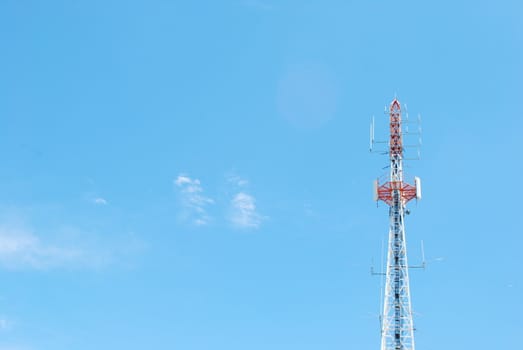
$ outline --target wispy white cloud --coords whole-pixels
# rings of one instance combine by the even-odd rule
[[[234,227],[244,229],[254,229],[259,228],[262,222],[265,218],[258,213],[256,206],[256,198],[248,192],[249,181],[233,172],[226,175],[227,181],[232,188],[233,196],[230,202],[230,213],[228,218],[230,222]]]
[[[254,197],[244,192],[240,192],[235,195],[231,201],[231,211],[230,220],[233,225],[238,228],[259,228],[263,219],[261,215],[257,212],[256,207],[256,201]]]
[[[94,204],[101,205],[107,205],[108,203],[109,202],[105,199],[101,197],[95,197],[97,198],[93,198],[93,200],[92,200]]]
[[[102,243],[93,241],[94,234],[89,234],[70,228],[58,229],[56,234],[52,235],[35,233],[32,229],[19,225],[3,224],[0,228],[0,268],[9,269],[22,269],[41,270],[56,269],[99,268],[114,264],[119,265],[124,262],[127,255],[139,252],[145,247],[144,243],[131,235],[127,235],[111,240],[104,239]],[[0,330],[2,324],[0,319]]]
[[[173,181],[179,193],[181,204],[183,208],[181,216],[183,219],[188,221],[197,226],[204,226],[210,223],[211,219],[207,212],[207,206],[213,204],[214,200],[208,197],[203,194],[203,188],[199,179],[193,179],[186,175],[181,174]]]
[[[12,329],[13,323],[13,322],[8,319],[4,317],[0,317],[0,331],[7,331]]]
[[[56,245],[42,242],[40,238],[30,231],[26,229],[7,227],[0,227],[0,265],[9,268],[32,268],[43,269],[73,262],[84,257],[81,250],[71,247],[63,247]]]
[[[99,206],[105,206],[109,204],[109,201],[95,192],[86,192],[83,197],[84,197],[84,200],[92,204]]]
[[[224,218],[234,227],[244,229],[254,229],[259,228],[262,223],[266,218],[258,213],[256,205],[256,199],[249,191],[249,181],[233,172],[229,172],[225,176],[228,188],[226,201],[227,205],[227,214]],[[209,206],[215,204],[214,200],[204,194],[204,190],[199,179],[193,178],[185,174],[179,174],[173,183],[178,191],[182,209],[178,216],[183,220],[197,226],[203,226],[207,225],[211,222],[211,218],[208,212]]]
[[[227,181],[235,186],[239,188],[243,188],[248,186],[249,182],[245,179],[235,174],[231,174],[227,175]]]

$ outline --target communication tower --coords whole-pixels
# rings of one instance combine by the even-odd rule
[[[413,134],[402,130],[402,113],[399,101],[394,99],[387,110],[390,120],[390,137],[388,141],[388,149],[382,152],[389,155],[390,161],[390,174],[385,181],[375,180],[374,185],[374,201],[384,201],[389,207],[389,233],[387,259],[385,277],[385,285],[383,299],[383,312],[381,316],[381,350],[415,350],[413,316],[409,284],[409,267],[407,257],[407,250],[404,219],[409,212],[406,208],[407,203],[414,199],[421,200],[421,183],[418,177],[414,177],[414,184],[410,184],[404,181],[403,167],[405,143],[403,138],[408,134]],[[374,119],[371,125],[371,151],[373,150],[374,140]]]

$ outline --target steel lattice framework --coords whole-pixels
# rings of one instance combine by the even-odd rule
[[[381,325],[381,350],[415,350],[414,331],[409,283],[407,252],[404,219],[407,202],[415,198],[421,198],[419,180],[415,178],[415,184],[411,185],[403,181],[403,153],[404,147],[403,142],[401,108],[398,100],[394,99],[389,107],[390,125],[389,155],[390,159],[390,176],[389,181],[382,184],[375,182],[375,199],[380,200],[389,205],[389,218],[390,222],[387,261],[385,276],[386,282],[384,293],[384,304]]]

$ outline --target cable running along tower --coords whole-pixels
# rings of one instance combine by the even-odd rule
[[[415,177],[413,185],[404,182],[403,173],[404,147],[404,137],[406,133],[402,132],[402,116],[400,102],[395,98],[389,106],[388,113],[390,117],[390,138],[388,142],[388,150],[384,152],[390,156],[390,175],[387,181],[381,183],[377,179],[374,184],[374,201],[384,201],[389,207],[389,235],[385,281],[383,312],[381,316],[381,350],[415,350],[414,331],[409,283],[409,279],[404,219],[407,212],[406,205],[411,199],[421,199],[421,192],[420,179]],[[371,126],[371,152],[374,141],[374,121]]]

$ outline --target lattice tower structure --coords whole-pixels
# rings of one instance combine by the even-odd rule
[[[399,101],[395,98],[390,105],[388,112],[390,117],[390,136],[388,153],[390,157],[390,174],[389,181],[380,184],[376,181],[375,190],[376,199],[385,202],[389,207],[389,233],[384,295],[383,313],[381,317],[381,350],[415,350],[413,319],[409,284],[409,277],[404,219],[405,215],[407,202],[417,197],[419,190],[419,179],[416,178],[414,186],[403,181],[403,156],[404,152],[401,107]]]

